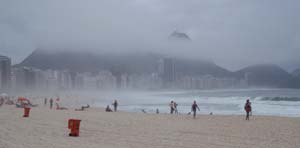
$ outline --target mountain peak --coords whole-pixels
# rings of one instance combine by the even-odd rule
[[[178,32],[176,29],[174,32],[170,34],[169,39],[184,40],[191,40],[189,36],[185,33],[182,32]]]

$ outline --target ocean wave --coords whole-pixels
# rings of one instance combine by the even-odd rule
[[[295,102],[296,101],[300,101],[300,97],[264,97],[260,99],[263,101],[291,101]]]

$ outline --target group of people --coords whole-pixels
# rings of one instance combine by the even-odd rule
[[[60,106],[59,103],[60,99],[58,96],[56,100],[55,99],[56,110],[67,110],[68,108]],[[53,98],[50,98],[49,102],[49,106],[51,110],[53,108],[53,104],[54,102]],[[44,106],[47,106],[48,100],[46,97],[44,100]]]
[[[169,103],[170,110],[170,114],[173,114],[175,111],[175,114],[178,114],[178,109],[177,108],[178,104],[174,101],[172,100],[170,104]],[[197,110],[200,111],[200,109],[197,103],[195,102],[197,101],[194,101],[191,107],[191,112],[187,114],[191,114],[192,111],[193,115],[193,119],[194,117],[195,119]]]
[[[245,105],[244,104],[244,109],[246,113],[246,120],[249,120],[249,116],[252,115],[252,111],[251,102],[250,103],[249,99],[247,99]],[[193,118],[197,118],[196,117],[197,110],[200,111],[200,109],[197,103],[195,102],[197,101],[194,101],[191,107],[191,112],[187,114],[191,114],[191,113],[193,114]],[[175,101],[171,101],[170,105],[169,103],[170,109],[170,114],[173,114],[175,111],[175,114],[179,114],[178,113],[177,107],[178,105]],[[159,113],[158,108],[156,112],[157,113]],[[211,111],[210,115],[214,114]]]
[[[0,107],[5,104],[8,105],[14,105],[15,103],[10,97],[6,96],[5,97],[1,96],[0,99]]]
[[[170,114],[173,114],[175,111],[175,114],[179,114],[178,113],[177,107],[178,105],[175,101],[171,101],[170,105],[169,103],[170,109]]]
[[[252,112],[251,102],[248,100],[250,99],[248,99],[245,104],[244,108],[246,112],[246,120],[249,120],[250,113]],[[198,105],[196,101],[195,100],[191,106],[191,112],[188,114],[193,114],[193,118],[196,118],[197,110],[200,111],[199,105]],[[174,114],[172,113],[178,114],[178,110],[177,108],[178,104],[174,101],[172,100],[169,105],[170,109],[170,114]],[[117,100],[114,100],[114,102],[112,104],[114,108],[114,112],[117,112],[118,103]],[[106,110],[104,111],[109,112],[113,112],[113,111],[110,107],[110,105],[107,105]],[[159,114],[159,110],[157,109],[156,108],[156,113]],[[145,114],[145,110],[141,110],[144,112]],[[212,112],[209,114],[212,115]]]
[[[0,96],[0,107],[5,104],[6,105],[14,105],[18,108],[31,107],[35,107],[39,105],[35,104],[32,104],[30,100],[24,97],[19,97],[16,99],[15,100],[13,95],[12,97],[7,96],[3,97],[4,96]]]
[[[114,100],[113,104],[112,102],[113,108],[114,106],[114,112],[117,112],[118,102],[117,100]],[[110,107],[110,105],[107,105],[106,109],[104,110],[107,112],[113,112],[113,111]]]
[[[52,98],[51,97],[49,101],[50,107],[51,110],[53,107],[53,102],[54,102]],[[45,98],[44,101],[44,106],[47,106],[48,98]]]
[[[248,98],[244,106],[244,109],[246,113],[246,120],[249,120],[249,116],[251,115],[252,111],[251,103]],[[178,104],[176,102],[172,100],[169,105],[170,109],[170,114],[178,114],[178,110],[177,108]],[[191,106],[191,112],[187,114],[193,114],[193,118],[196,118],[197,110],[200,111],[200,109],[195,100]],[[108,104],[105,110],[107,112],[117,112],[118,105],[118,101],[116,100],[114,100],[112,104],[113,108],[113,111],[110,107]],[[76,111],[80,110],[81,111],[85,109],[91,107],[88,105],[86,106],[82,106],[81,109],[76,109]],[[50,105],[50,109],[52,109],[53,105],[53,100],[52,97],[49,101]],[[44,100],[44,104],[46,107],[47,103],[47,98],[45,98]],[[159,110],[157,109],[156,108],[156,113],[159,114]],[[59,98],[56,100],[59,101]],[[209,114],[212,115],[212,112]],[[144,113],[146,112],[144,111],[143,111]]]

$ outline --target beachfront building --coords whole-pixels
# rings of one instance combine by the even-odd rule
[[[1,76],[2,78],[2,72],[0,70],[0,91],[2,88],[2,81]]]
[[[127,89],[128,87],[128,83],[129,79],[127,74],[125,73],[126,74],[122,74],[120,78],[120,88],[123,89]]]
[[[173,86],[176,79],[175,70],[175,64],[173,59],[168,57],[169,58],[164,58],[159,61],[159,64],[158,69],[159,73],[162,78],[164,86],[164,87],[169,88]]]
[[[75,75],[74,88],[77,89],[83,89],[84,87],[84,75],[80,73],[78,73]]]
[[[89,90],[94,90],[98,88],[98,79],[97,75],[93,74],[89,72],[85,72],[87,73],[83,73],[83,88]]]
[[[150,74],[140,74],[142,75],[135,74],[129,75],[128,80],[128,88],[135,89],[149,89],[153,90],[154,89],[158,89],[162,88],[163,82],[162,84],[162,80],[158,73],[152,73]]]
[[[67,70],[62,70],[64,71],[59,71],[57,78],[58,80],[59,89],[63,89],[64,90],[73,88],[72,87],[72,82],[71,73]]]
[[[59,84],[58,79],[58,71],[48,69],[48,70],[45,71],[46,83],[46,90],[57,90],[59,88],[58,85]]]
[[[145,90],[150,89],[152,90],[164,88],[171,88],[178,89],[176,88],[187,89],[213,89],[236,88],[246,88],[248,85],[247,80],[243,79],[239,80],[234,78],[221,78],[215,77],[211,75],[185,75],[181,73],[175,73],[174,63],[169,61],[162,65],[161,71],[148,74],[128,74],[126,73],[118,75],[113,75],[112,71],[105,70],[98,72],[72,73],[67,70],[42,70],[33,68],[25,67],[21,67],[13,68],[12,72],[11,77],[12,86],[13,90],[70,90],[72,89],[83,90],[120,89],[143,89]],[[0,85],[2,82],[0,80]]]
[[[113,89],[117,87],[117,79],[110,71],[102,70],[104,71],[100,71],[98,75],[97,85],[99,89]]]
[[[32,70],[34,71],[35,83],[35,88],[39,90],[45,90],[46,88],[47,82],[47,78],[44,71],[37,69]]]
[[[184,76],[180,78],[176,81],[176,85],[178,88],[189,89],[216,89],[233,88],[247,87],[246,86],[245,80],[238,80],[234,78],[220,78],[214,77],[210,75],[205,75],[203,76]]]
[[[3,90],[9,90],[11,86],[11,59],[8,57],[0,55],[0,83],[1,81],[0,85],[0,89]]]
[[[13,74],[14,82],[13,86],[18,90],[23,90],[34,89],[36,83],[35,74],[32,68],[26,67],[21,67],[19,68],[14,68],[13,70]]]

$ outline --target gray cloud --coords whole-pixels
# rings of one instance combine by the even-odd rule
[[[36,48],[45,48],[49,49],[56,48],[82,49],[89,48],[105,50],[112,49],[118,52],[126,52],[131,49],[140,50],[158,51],[193,58],[205,58],[212,59],[218,64],[230,69],[235,70],[248,65],[260,63],[275,63],[289,70],[300,66],[299,56],[300,52],[300,15],[299,11],[300,1],[292,0],[285,1],[279,0],[256,0],[246,1],[226,0],[222,1],[200,0],[191,0],[187,1],[177,0],[88,0],[53,0],[49,1],[35,0],[0,0],[0,54],[6,54],[14,58],[18,62]],[[180,45],[167,43],[167,36],[175,29],[185,32],[193,39],[191,45]]]

